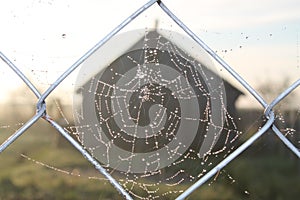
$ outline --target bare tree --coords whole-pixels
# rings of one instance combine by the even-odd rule
[[[270,103],[292,84],[291,83],[290,78],[286,77],[280,82],[275,83],[272,81],[265,81],[265,83],[260,86],[257,90],[267,102],[268,103]],[[290,94],[282,100],[279,104],[275,106],[275,109],[281,111],[286,110],[290,110],[295,108],[296,97],[296,93],[294,92],[293,92]]]

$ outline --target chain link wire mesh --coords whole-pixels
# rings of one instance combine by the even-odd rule
[[[298,80],[287,88],[269,104],[231,67],[208,46],[181,21],[161,0],[151,0],[133,13],[92,48],[71,66],[54,82],[50,86],[44,93],[41,93],[31,81],[24,75],[20,69],[16,66],[2,53],[0,53],[1,59],[10,67],[35,95],[38,101],[36,105],[36,114],[19,129],[3,142],[0,147],[0,152],[2,152],[30,128],[34,124],[41,118],[48,122],[86,158],[100,173],[106,177],[119,193],[127,199],[132,199],[131,195],[126,191],[116,179],[114,179],[86,149],[69,135],[60,124],[51,118],[46,112],[47,108],[45,101],[47,98],[62,82],[67,77],[86,60],[115,35],[142,13],[152,6],[158,6],[188,35],[196,42],[216,61],[236,79],[264,108],[265,110],[264,114],[267,119],[264,125],[245,142],[219,163],[208,172],[190,187],[177,197],[177,199],[185,199],[194,191],[215,175],[234,159],[235,159],[244,151],[265,133],[268,129],[272,128],[275,137],[277,136],[286,146],[292,152],[300,159],[300,152],[298,148],[294,146],[276,126],[275,123],[275,115],[273,108],[279,103],[300,85],[300,79]]]

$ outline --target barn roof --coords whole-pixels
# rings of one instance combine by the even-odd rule
[[[161,29],[153,29],[146,31],[141,29],[128,32],[124,34],[120,34],[115,36],[114,38],[110,40],[98,50],[88,59],[84,63],[82,69],[83,69],[80,73],[81,77],[78,79],[79,83],[77,82],[78,86],[83,86],[87,84],[92,77],[94,77],[102,71],[106,67],[112,63],[115,59],[121,56],[125,53],[135,50],[146,48],[158,48],[164,50],[169,50],[168,48],[171,46],[175,47],[177,51],[187,55],[193,58],[203,65],[209,71],[219,76],[210,57],[204,49],[190,39],[182,35],[175,32]],[[227,80],[221,77],[224,83],[227,93],[229,90],[232,96],[232,100],[235,101],[243,92],[236,87]]]

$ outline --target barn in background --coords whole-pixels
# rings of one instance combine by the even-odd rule
[[[178,131],[186,133],[196,132],[191,147],[203,157],[214,148],[223,148],[228,139],[236,137],[237,133],[234,123],[230,118],[237,113],[235,104],[242,92],[218,75],[210,59],[203,50],[180,35],[176,33],[154,29],[142,32],[118,41],[107,49],[101,49],[84,65],[86,72],[82,73],[81,82],[77,87],[77,93],[81,98],[80,110],[75,112],[84,114],[93,113],[92,117],[83,116],[84,120],[96,117],[104,134],[121,148],[125,150],[132,150],[132,144],[124,142],[134,140],[136,144],[133,151],[142,153],[155,149],[163,148],[173,139]],[[129,125],[124,127],[127,123],[139,127],[138,140],[130,132]],[[198,122],[195,124],[182,125],[185,129],[179,127],[185,117]],[[157,132],[156,137],[152,132],[145,143],[143,138],[147,136],[148,127]],[[111,56],[110,60],[103,55]],[[188,99],[194,99],[189,104]],[[158,140],[161,144],[154,142]],[[170,81],[172,76],[174,81]]]

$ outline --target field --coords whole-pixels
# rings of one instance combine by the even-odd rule
[[[0,199],[6,200],[19,199],[100,199],[122,199],[114,189],[81,155],[58,134],[56,130],[51,127],[43,121],[40,121],[32,127],[11,146],[0,155]],[[266,142],[270,136],[267,134],[237,159],[231,163],[215,177],[191,195],[188,199],[270,199],[274,200],[287,199],[298,199],[300,192],[300,161],[275,139],[273,145],[266,145]],[[0,141],[2,141],[17,127],[1,128]],[[176,190],[183,190],[189,186],[185,184],[181,184],[177,186]],[[162,193],[170,189],[163,185],[159,188]],[[179,194],[172,194],[167,199],[173,199]]]

